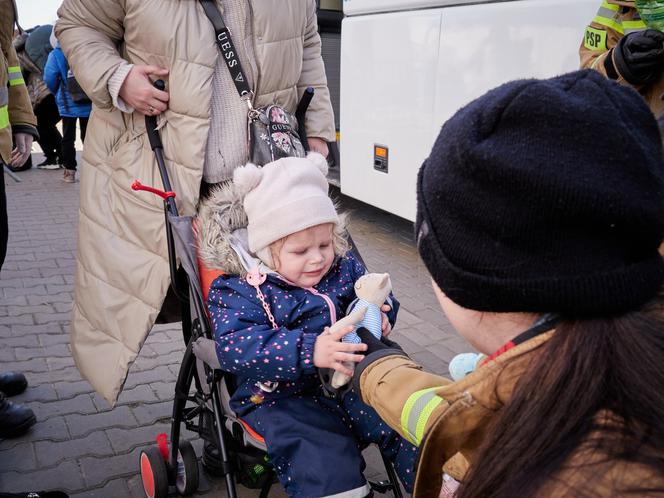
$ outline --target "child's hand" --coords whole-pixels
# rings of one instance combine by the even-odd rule
[[[342,362],[351,362],[358,363],[364,359],[364,355],[352,353],[365,351],[367,348],[366,344],[341,343],[341,338],[354,330],[354,326],[350,325],[331,333],[330,328],[325,328],[324,332],[317,337],[314,348],[313,359],[314,365],[319,368],[331,368],[348,376],[353,376],[353,371],[344,366]]]
[[[387,315],[385,314],[392,310],[391,305],[384,304],[381,306],[382,316],[382,324],[381,322],[382,335],[385,337],[389,336],[392,330],[392,328]]]

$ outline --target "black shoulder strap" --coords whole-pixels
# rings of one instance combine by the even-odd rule
[[[227,65],[234,83],[240,96],[247,99],[251,94],[251,90],[248,83],[246,76],[242,69],[237,51],[230,36],[230,31],[226,25],[221,14],[215,4],[214,0],[199,0],[207,16],[214,27],[216,38],[216,42]]]

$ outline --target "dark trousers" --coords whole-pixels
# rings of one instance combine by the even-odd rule
[[[324,497],[360,488],[367,483],[363,475],[365,463],[360,450],[369,443],[376,443],[382,452],[393,464],[407,491],[411,492],[414,482],[414,469],[418,449],[403,439],[381,419],[373,409],[362,402],[358,395],[351,391],[344,398],[342,404],[318,394],[302,394],[270,401],[266,400],[241,418],[265,438],[269,455],[279,478],[288,495],[298,498]]]
[[[88,118],[62,117],[63,138],[62,139],[62,163],[65,168],[71,170],[76,170],[77,163],[76,158],[75,142],[76,136],[76,121],[79,120],[81,141],[84,141],[88,122]]]
[[[61,156],[62,137],[56,126],[60,119],[55,97],[51,94],[44,98],[34,110],[35,115],[37,119],[37,127],[40,137],[38,142],[47,159],[54,160]]]
[[[0,271],[4,262],[6,254],[8,241],[8,224],[7,205],[5,188],[4,177],[4,164],[2,160],[0,160]]]

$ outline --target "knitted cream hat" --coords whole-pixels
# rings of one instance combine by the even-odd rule
[[[250,163],[235,170],[233,179],[239,191],[245,193],[244,206],[248,219],[248,241],[250,251],[256,254],[274,242],[299,231],[324,223],[338,223],[339,219],[332,201],[328,196],[327,169],[327,160],[319,153],[309,153],[306,158],[284,158],[260,167]]]

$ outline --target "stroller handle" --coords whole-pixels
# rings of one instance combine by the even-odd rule
[[[148,136],[151,147],[153,151],[157,148],[163,149],[163,145],[159,134],[157,130],[157,120],[155,116],[148,116],[146,115],[145,119]],[[161,91],[164,91],[165,87],[164,81],[158,78],[153,84],[154,87]]]

